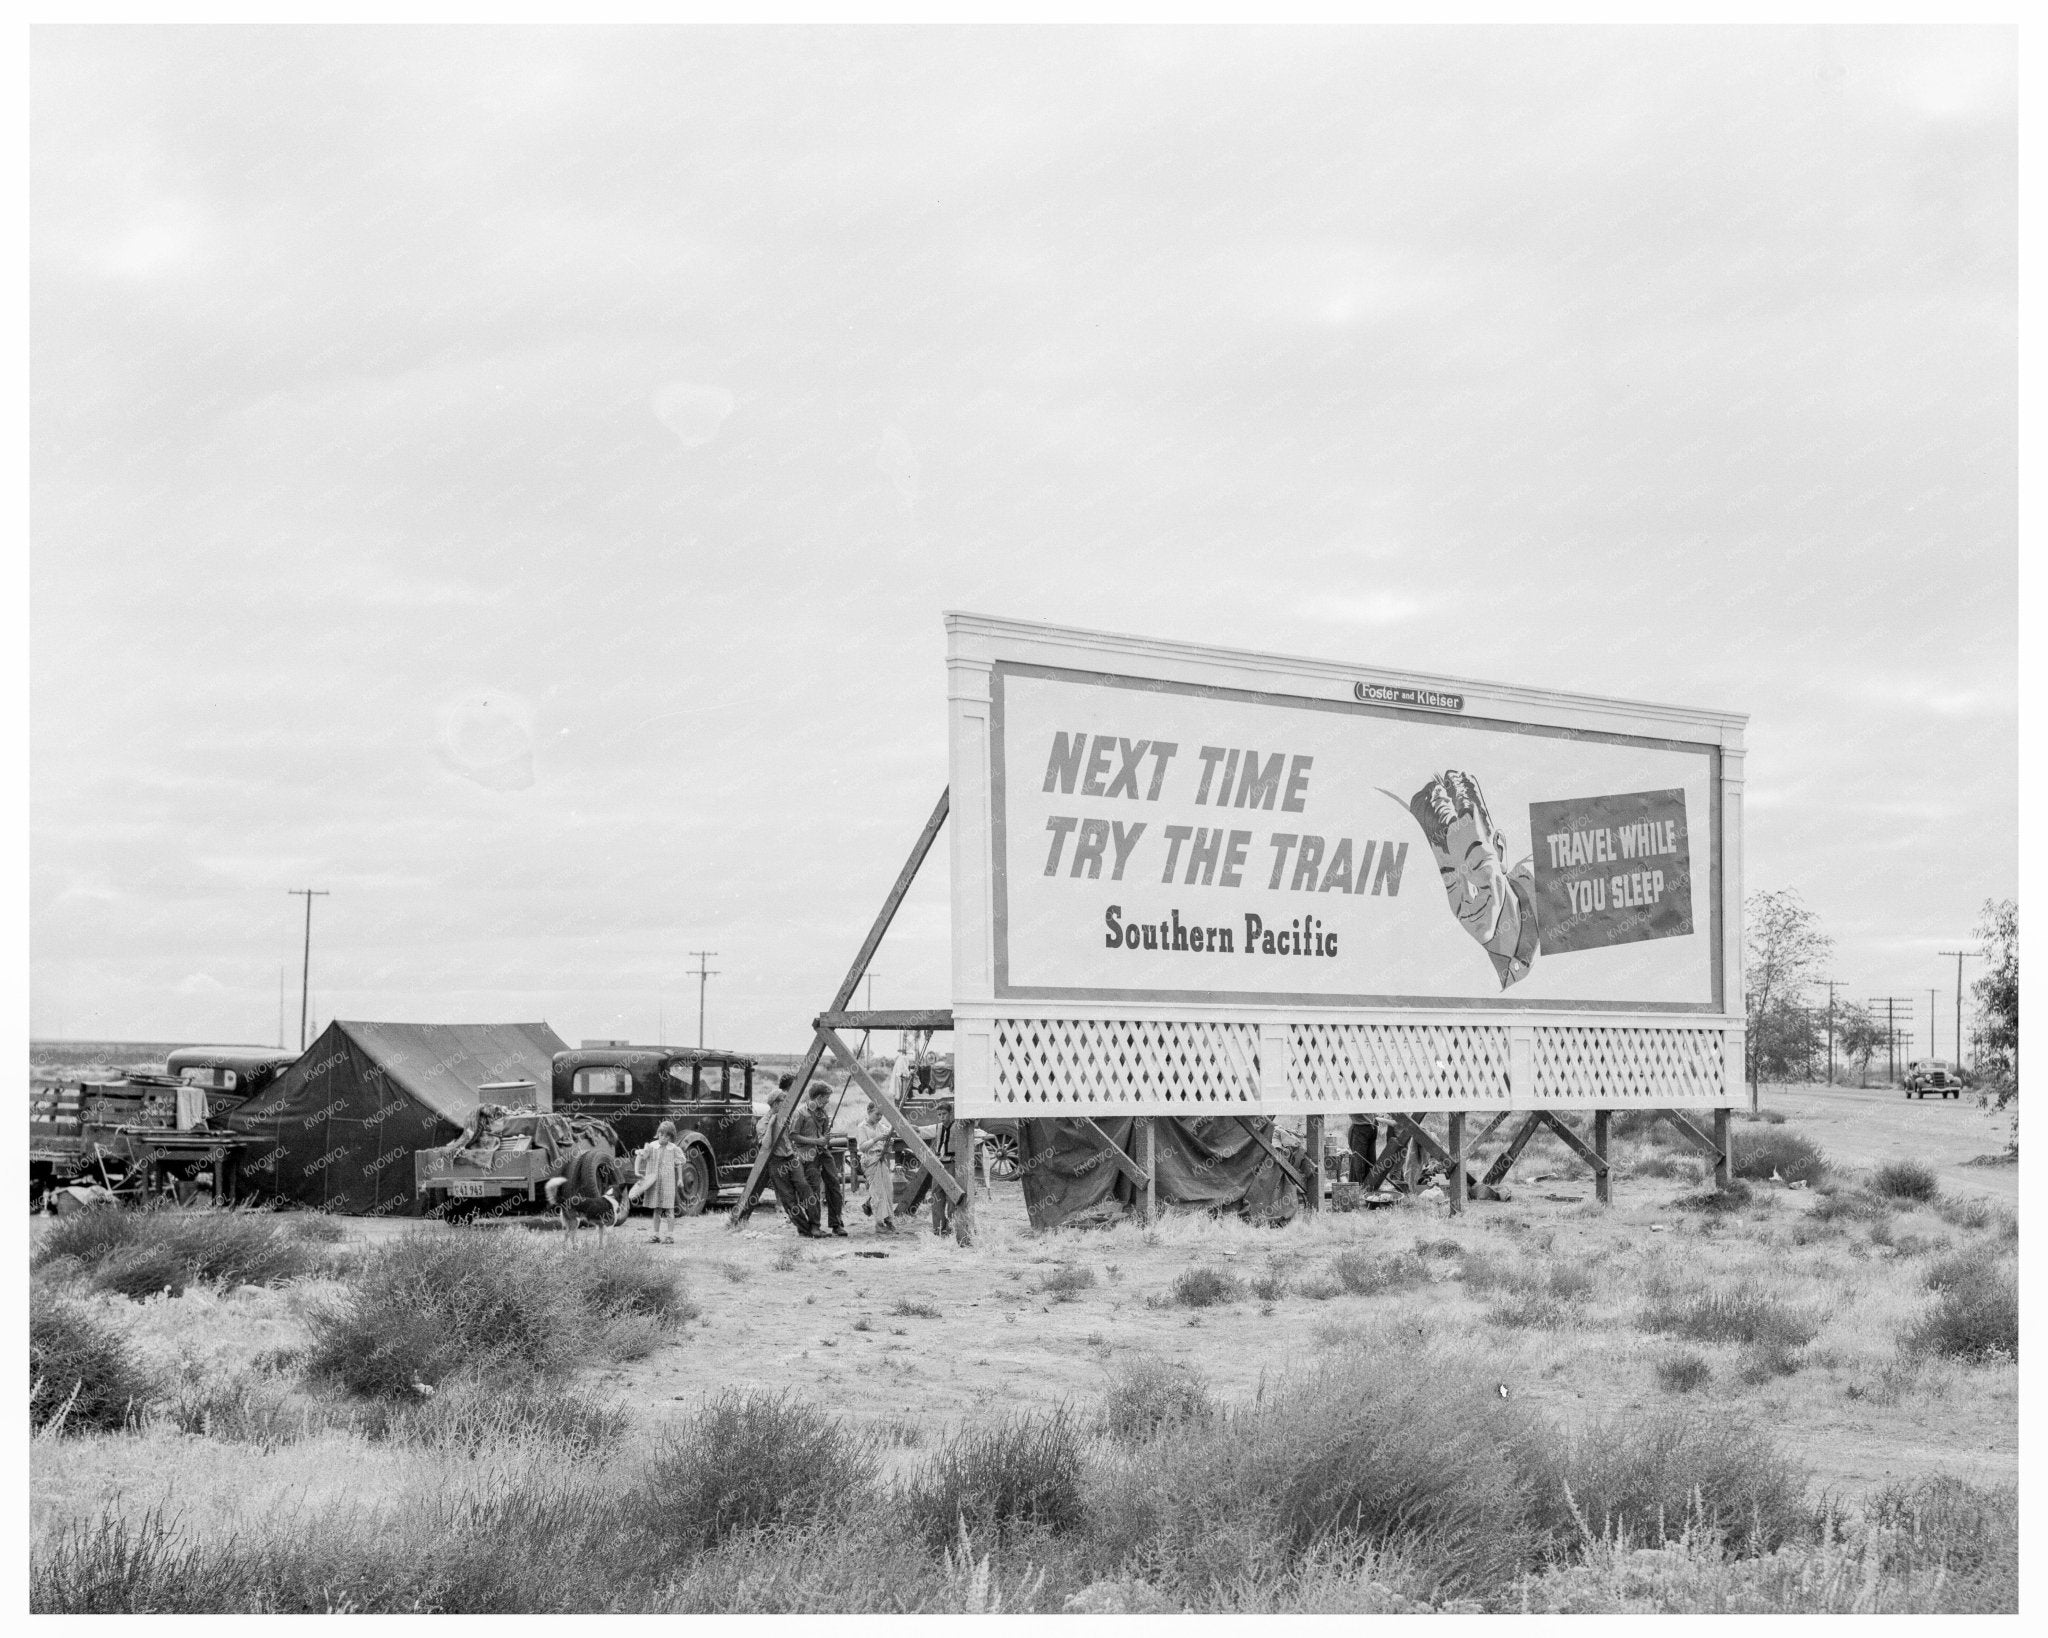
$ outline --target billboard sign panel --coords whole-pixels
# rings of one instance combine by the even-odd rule
[[[1739,821],[1740,717],[1442,678],[1403,678],[1361,668],[954,616],[954,750],[955,864],[956,1010],[1250,1020],[1444,1016],[1725,1017],[1739,990],[1739,882],[1730,855],[1730,813]]]
[[[1716,1005],[1713,882],[1717,749],[1622,735],[1599,735],[1467,717],[998,662],[991,673],[990,790],[997,997],[1278,1003],[1300,1006],[1542,1006],[1711,1009]]]

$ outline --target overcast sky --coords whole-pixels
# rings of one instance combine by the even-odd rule
[[[282,967],[296,1042],[302,900],[313,886],[315,1018],[550,1021],[565,1037],[697,1038],[692,950],[711,949],[710,1038],[757,1051],[799,1049],[947,778],[942,610],[952,609],[1748,712],[1747,885],[1797,888],[1839,941],[1834,971],[1856,996],[1940,991],[1945,1049],[1956,942],[2017,879],[2014,40],[2008,31],[559,32],[42,29],[33,44],[32,1033],[122,1039],[274,1039]],[[944,848],[876,961],[876,1005],[946,1003]]]

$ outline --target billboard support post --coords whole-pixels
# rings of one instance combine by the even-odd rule
[[[1597,1201],[1603,1205],[1612,1205],[1612,1182],[1610,1165],[1611,1111],[1599,1108],[1593,1115],[1593,1147],[1598,1158],[1595,1187]]]

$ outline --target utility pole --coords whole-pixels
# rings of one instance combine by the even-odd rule
[[[1910,997],[1887,997],[1870,998],[1870,1006],[1884,1008],[1886,1020],[1888,1083],[1895,1083],[1897,1078],[1896,1053],[1899,1027],[1902,1021],[1909,1024],[1913,1002]]]
[[[699,977],[700,989],[699,1030],[698,1047],[703,1049],[705,1037],[705,998],[706,980],[718,971],[705,966],[706,959],[720,952],[703,950],[688,952],[698,958],[700,964],[695,975]]]
[[[1932,1059],[1938,1056],[1936,1039],[1934,1031],[1935,1023],[1937,990],[1933,988],[1929,989],[1929,1037],[1927,1057]]]
[[[288,890],[288,896],[302,896],[306,899],[305,912],[305,929],[302,974],[302,999],[300,1041],[300,1050],[303,1054],[306,1047],[307,1001],[309,993],[311,898],[315,896],[330,896],[329,890]]]
[[[1978,953],[1959,949],[1938,951],[1939,955],[1946,956],[1953,955],[1957,961],[1956,998],[1955,1003],[1955,1037],[1956,1069],[1959,1075],[1963,1068],[1963,1040],[1960,1021],[1963,980],[1963,960],[1974,957]]]
[[[867,1004],[867,1010],[873,1011],[873,997],[872,988],[875,975],[871,969],[865,976],[867,988],[866,996]]]
[[[278,1015],[277,1020],[277,1047],[281,1051],[284,1044],[285,1010],[285,969],[281,964],[279,971]]]
[[[1827,1023],[1827,1064],[1826,1079],[1828,1085],[1833,1086],[1834,1056],[1834,1018],[1835,992],[1838,987],[1843,987],[1843,981],[1833,980],[1825,980],[1828,990]]]

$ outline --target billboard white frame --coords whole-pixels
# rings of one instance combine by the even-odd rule
[[[1742,1079],[1742,863],[1743,715],[950,613],[947,617],[951,816],[952,990],[958,1115],[981,1119],[1093,1115],[1320,1114],[1354,1111],[1719,1106],[1734,1102]],[[1456,718],[1518,731],[1700,750],[1710,765],[1713,995],[1709,1004],[1577,1004],[1511,998],[1418,1005],[1260,1000],[1196,991],[1161,1000],[1063,988],[1033,995],[1003,981],[995,852],[999,674],[1142,683],[1372,715]]]

